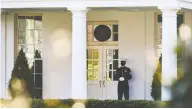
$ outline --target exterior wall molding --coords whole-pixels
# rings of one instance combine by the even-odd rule
[[[164,5],[165,4],[170,4],[169,1],[163,0],[152,0],[154,1],[148,0],[139,1],[131,0],[104,0],[100,1],[96,0],[89,0],[83,1],[79,0],[73,1],[70,0],[66,1],[60,1],[62,0],[56,1],[46,1],[42,0],[24,1],[19,1],[13,0],[11,1],[3,1],[1,2],[2,6],[2,8],[57,8],[74,7],[80,7],[78,6],[85,7],[155,7],[159,5],[160,4]],[[171,2],[174,1],[176,0],[171,0]]]
[[[179,3],[180,4],[182,8],[191,9],[192,9],[192,0],[180,0]]]
[[[168,0],[170,1],[164,0],[152,0],[154,1],[148,0],[137,1],[133,0],[99,0],[101,1],[95,0],[88,0],[84,1],[78,0],[72,1],[74,0],[65,0],[67,1],[57,0],[58,1],[51,0],[47,1],[43,0],[5,0],[1,1],[1,6],[2,10],[4,8],[12,9],[11,8],[48,8],[58,8],[75,7],[96,7],[134,7],[170,7],[174,8],[175,6],[178,7],[178,6],[182,8],[192,9],[192,1],[190,0]]]
[[[181,7],[178,3],[177,1],[176,3],[175,3],[171,5],[160,5],[159,4],[158,9],[160,9],[164,17],[165,16],[175,16],[173,17],[177,16],[177,12],[182,9],[181,8]]]
[[[167,3],[165,4],[161,4],[157,5],[158,9],[163,10],[179,10],[183,7],[182,6],[178,1],[175,1],[171,0],[172,3],[171,4]]]
[[[7,15],[8,14],[5,10],[1,10],[1,15]]]

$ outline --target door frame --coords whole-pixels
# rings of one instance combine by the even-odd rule
[[[103,99],[108,99],[108,95],[111,95],[108,93],[112,91],[110,91],[108,91],[108,89],[111,85],[115,85],[115,87],[117,86],[118,82],[119,81],[108,81],[106,80],[107,76],[107,75],[106,71],[107,73],[106,64],[107,66],[106,60],[108,59],[104,58],[106,55],[106,50],[109,49],[114,49],[112,50],[116,49],[119,50],[119,49],[118,46],[103,46],[102,51],[103,49],[103,58],[102,63],[103,61],[103,67],[102,71],[103,77],[102,75],[103,80],[102,81],[104,82],[105,86],[103,89]],[[118,62],[119,63],[119,51],[118,52],[118,60],[117,58]],[[117,95],[117,94],[117,89],[115,89],[116,91],[114,91],[112,92],[116,92],[116,93],[113,93]],[[113,72],[111,77],[113,78]],[[118,65],[119,68],[119,64],[118,64]],[[116,98],[117,100],[117,97]]]
[[[102,84],[101,78],[102,80],[101,76],[102,78],[102,62],[100,62],[102,59],[102,47],[100,46],[87,46],[87,50],[89,49],[93,50],[91,49],[97,49],[99,53],[98,64],[98,79],[96,80],[91,80],[87,79],[87,87],[88,87],[87,90],[87,95],[88,97],[92,97],[93,96],[97,98],[89,98],[92,99],[103,99],[103,95]],[[94,87],[94,89],[89,92],[89,87]],[[92,93],[94,93],[101,94],[101,96],[94,96],[97,95]],[[92,65],[94,60],[93,58],[93,54],[91,59],[92,61]],[[88,79],[88,71],[87,73],[87,77]],[[86,69],[87,71],[89,70],[87,69]],[[87,58],[86,60],[88,60]],[[88,63],[87,64],[88,66]]]
[[[98,71],[99,69],[99,73],[98,77],[99,76],[97,81],[92,80],[88,80],[87,86],[88,84],[88,86],[91,85],[95,85],[97,88],[99,84],[102,87],[100,87],[102,91],[102,95],[101,95],[102,97],[101,98],[102,100],[107,99],[107,92],[108,94],[107,88],[107,84],[108,86],[111,85],[116,85],[116,87],[118,82],[116,81],[106,81],[106,75],[107,77],[106,72],[106,57],[105,59],[106,54],[106,50],[109,49],[118,49],[119,51],[118,46],[87,46],[87,49],[98,49],[99,51],[99,67]],[[118,56],[118,60],[119,62],[119,58]],[[119,63],[118,66],[119,68]],[[119,55],[119,52],[118,53]]]

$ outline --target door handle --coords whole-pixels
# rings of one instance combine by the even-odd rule
[[[101,79],[99,82],[101,88]]]
[[[105,79],[103,82],[103,86],[105,87]]]

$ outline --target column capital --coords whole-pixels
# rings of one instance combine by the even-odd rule
[[[84,17],[82,18],[86,17],[86,13],[87,13],[89,9],[86,7],[68,7],[67,9],[72,12],[74,18],[75,17]]]
[[[158,6],[158,9],[160,9],[164,17],[165,16],[176,16],[178,11],[182,8],[181,7],[177,5],[165,5],[163,6]]]
[[[1,10],[1,15],[4,16],[9,14],[7,11],[3,10]]]
[[[6,13],[6,11],[5,10],[1,10],[1,15],[7,14]]]

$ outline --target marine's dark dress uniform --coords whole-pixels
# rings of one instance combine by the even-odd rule
[[[129,88],[128,79],[129,81],[132,77],[130,68],[123,66],[119,68],[118,68],[116,72],[116,76],[118,79],[118,81],[120,77],[124,77],[124,81],[119,81],[118,84],[118,100],[122,100],[123,94],[124,94],[125,99],[128,100],[129,100]]]

